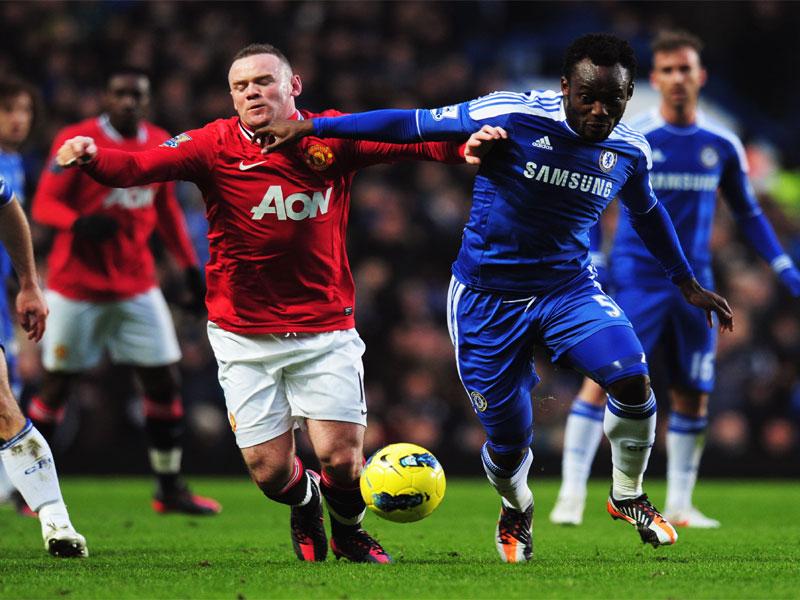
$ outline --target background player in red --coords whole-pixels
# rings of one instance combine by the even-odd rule
[[[50,326],[44,339],[43,362],[46,371],[39,396],[33,398],[28,414],[48,438],[53,432],[75,376],[97,365],[106,349],[113,363],[132,366],[143,387],[145,422],[151,467],[159,481],[152,505],[157,512],[179,512],[193,514],[215,514],[221,510],[217,501],[193,495],[180,477],[183,408],[176,365],[181,356],[171,317],[156,278],[154,260],[147,242],[155,229],[184,272],[196,306],[201,306],[204,286],[172,183],[118,189],[102,185],[78,170],[64,171],[52,160],[49,169],[42,174],[33,202],[33,219],[56,230],[48,262],[47,297],[51,310]],[[111,71],[104,99],[106,113],[63,129],[54,140],[53,153],[67,139],[77,135],[91,135],[99,146],[134,151],[154,147],[169,137],[168,133],[143,119],[150,100],[150,80],[144,72],[126,67]]]
[[[344,245],[353,172],[371,164],[413,159],[464,162],[456,144],[398,145],[308,137],[294,147],[265,156],[252,141],[253,130],[277,118],[302,119],[318,116],[294,106],[303,84],[282,53],[268,44],[253,44],[236,54],[227,77],[237,117],[219,120],[173,138],[156,149],[133,153],[104,148],[91,137],[76,137],[66,141],[57,154],[58,165],[83,164],[82,170],[108,185],[129,186],[179,179],[194,181],[204,194],[209,224],[210,259],[206,269],[208,286],[209,338],[217,360],[231,425],[254,482],[269,498],[291,506],[292,543],[299,560],[325,560],[327,549],[320,494],[326,499],[331,519],[331,547],[335,555],[359,562],[391,562],[381,545],[360,527],[365,508],[358,486],[367,409],[364,396],[362,355],[365,346],[354,328],[354,285]],[[322,477],[306,469],[295,454],[294,426],[304,424],[322,468]],[[328,117],[341,113],[324,111]]]

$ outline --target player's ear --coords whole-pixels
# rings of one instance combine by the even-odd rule
[[[296,97],[300,95],[302,91],[302,82],[299,75],[293,74],[291,78],[291,96]]]
[[[635,82],[632,80],[628,83],[627,90],[627,100],[631,99],[633,95],[635,86]]]
[[[702,87],[706,84],[707,80],[707,73],[706,69],[701,67],[700,71],[699,82],[700,87]]]
[[[562,75],[561,80],[561,90],[564,95],[567,96],[569,95],[569,83],[566,77]]]

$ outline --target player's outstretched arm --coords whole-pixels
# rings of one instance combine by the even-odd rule
[[[411,143],[437,140],[441,141],[464,140],[473,132],[480,128],[482,124],[472,120],[467,112],[459,112],[458,105],[445,109],[453,112],[454,118],[441,118],[444,109],[429,111],[417,109],[407,110],[389,109],[332,117],[318,117],[305,121],[294,121],[292,125],[284,121],[276,121],[257,130],[254,135],[254,141],[262,145],[265,153],[275,150],[302,137],[309,135],[332,138],[340,138],[395,143]]]
[[[37,280],[37,276],[32,246],[30,230],[22,208],[16,200],[10,197],[10,192],[0,177],[0,241],[7,250],[19,280],[20,290],[16,299],[16,311],[21,325],[30,339],[39,342],[44,332],[48,309]]]
[[[712,313],[716,313],[720,324],[720,330],[733,331],[733,313],[726,299],[723,297],[711,291],[704,289],[693,277],[679,282],[677,284],[687,302],[702,309],[706,312],[707,320],[709,327],[713,327]]]

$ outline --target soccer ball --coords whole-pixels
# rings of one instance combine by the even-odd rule
[[[375,452],[366,463],[360,479],[361,494],[367,506],[380,517],[396,522],[413,522],[425,518],[433,512],[443,499],[446,485],[444,471],[435,457],[426,449],[414,444],[406,443],[395,443],[387,446]]]

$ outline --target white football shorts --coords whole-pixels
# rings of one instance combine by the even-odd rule
[[[275,438],[295,427],[303,425],[306,419],[350,422],[366,426],[366,406],[364,390],[362,356],[366,347],[355,329],[318,333],[242,335],[227,331],[209,321],[208,336],[219,367],[218,377],[225,396],[230,423],[240,448],[250,447]]]
[[[102,302],[72,300],[52,290],[46,290],[45,295],[50,311],[43,340],[43,366],[50,371],[80,372],[95,367],[100,361],[106,348],[113,363],[141,366],[160,366],[172,364],[180,360],[181,354],[171,315],[160,288],[154,287],[148,291],[125,300]]]

